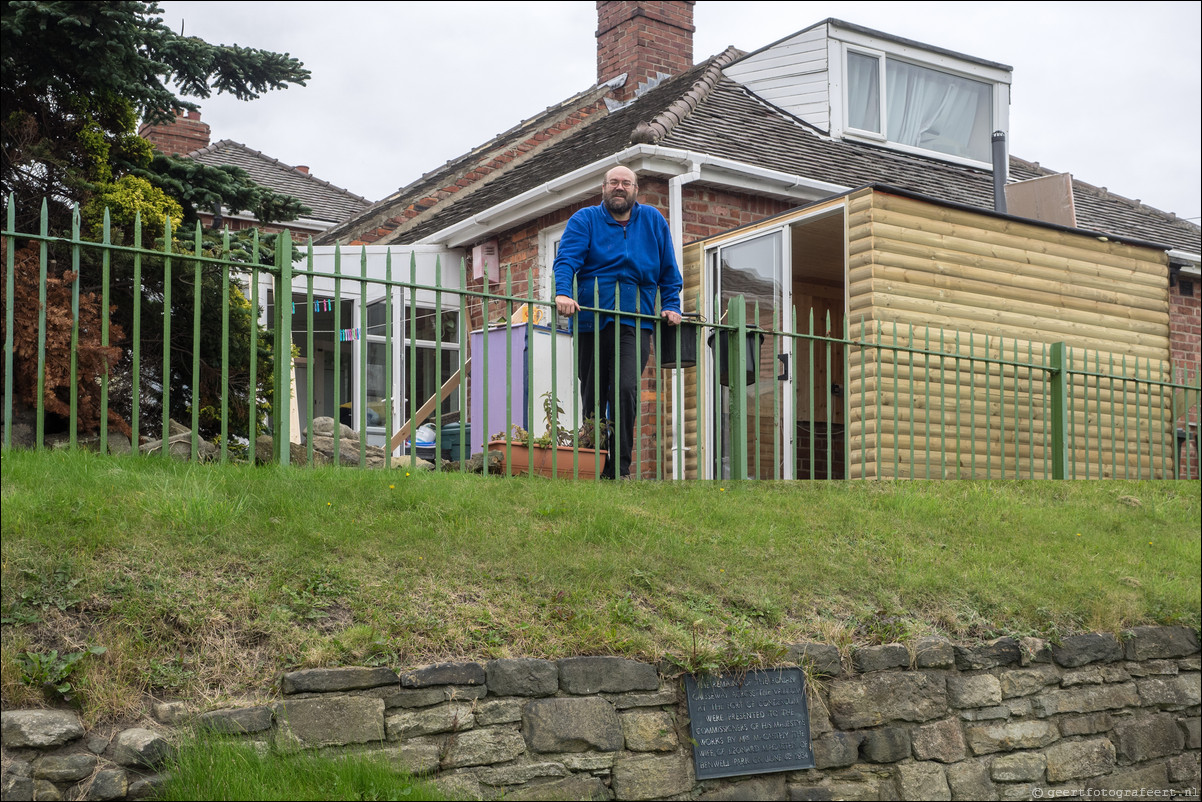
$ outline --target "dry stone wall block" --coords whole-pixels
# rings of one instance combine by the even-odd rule
[[[931,760],[944,763],[952,763],[962,760],[966,754],[966,745],[960,723],[953,718],[915,728],[911,736],[914,757],[919,760]]]
[[[558,660],[560,688],[567,693],[580,695],[599,693],[620,693],[632,691],[653,691],[659,688],[658,674],[654,666],[636,661],[613,657],[581,657]]]
[[[857,729],[877,726],[890,721],[924,722],[947,715],[948,707],[946,687],[942,675],[919,672],[908,672],[896,674],[882,674],[855,680],[831,682],[829,694],[829,709],[832,722],[840,729]]]
[[[908,763],[895,766],[895,780],[898,800],[951,800],[951,791],[943,767],[937,764],[927,763]]]
[[[982,755],[997,752],[1039,748],[1054,742],[1060,738],[1056,723],[1047,721],[1015,721],[995,724],[974,724],[966,725],[966,739],[970,748],[975,755]]]
[[[399,679],[396,673],[386,668],[346,667],[344,668],[317,668],[285,673],[281,678],[281,692],[287,695],[302,693],[326,693],[351,691],[399,684]]]
[[[275,705],[274,709],[280,737],[285,741],[305,747],[318,747],[376,742],[385,739],[383,700],[364,696],[331,696],[289,700]]]
[[[1056,783],[1092,777],[1107,773],[1114,767],[1116,755],[1114,746],[1108,738],[1098,738],[1089,740],[1061,742],[1051,747],[1046,751],[1047,767],[1047,778],[1049,782]]]
[[[496,696],[521,696],[539,697],[552,695],[559,689],[558,666],[553,661],[534,659],[503,659],[490,661],[486,666],[486,675],[489,691]]]
[[[78,716],[72,712],[52,710],[19,710],[0,713],[0,730],[5,748],[35,748],[42,749],[56,747],[82,737],[84,732]]]
[[[616,711],[607,701],[597,698],[554,698],[534,700],[526,706],[523,717],[523,731],[531,750],[539,753],[558,752],[617,751],[623,748],[624,736]]]
[[[617,800],[628,800],[661,799],[687,793],[692,787],[694,782],[692,762],[687,756],[681,754],[668,756],[638,755],[616,759],[613,769],[613,791]]]
[[[516,729],[492,727],[447,736],[449,740],[446,755],[442,764],[444,768],[453,768],[501,763],[516,759],[526,751],[526,745],[520,733]]]

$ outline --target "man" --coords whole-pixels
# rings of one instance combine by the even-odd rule
[[[616,323],[614,314],[585,312],[575,320],[578,343],[577,361],[584,415],[591,415],[597,401],[603,417],[613,420],[615,363],[617,367],[618,443],[612,442],[603,478],[629,478],[640,378],[649,357],[657,290],[660,296],[662,318],[671,326],[679,325],[682,278],[675,259],[668,225],[657,209],[637,203],[638,183],[632,170],[619,166],[607,172],[602,187],[602,204],[577,211],[569,221],[560,242],[554,264],[558,314],[573,318],[584,307],[624,312]],[[616,349],[614,326],[619,325]],[[599,360],[594,364],[595,350],[599,350]]]

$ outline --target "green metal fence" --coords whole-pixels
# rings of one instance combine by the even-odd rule
[[[229,232],[207,243],[199,226],[185,239],[167,227],[157,239],[138,224],[116,233],[106,217],[99,243],[83,238],[77,221],[69,238],[50,234],[44,209],[39,233],[17,233],[11,200],[5,226],[4,448],[12,447],[15,420],[32,418],[32,446],[46,448],[48,421],[67,430],[67,446],[76,447],[83,418],[93,417],[100,449],[108,451],[114,426],[128,431],[136,450],[149,435],[164,455],[183,439],[193,460],[210,440],[220,461],[253,456],[262,434],[271,434],[271,459],[281,464],[316,460],[313,426],[320,394],[333,414],[332,459],[367,466],[370,451],[391,468],[412,469],[425,451],[466,471],[473,451],[466,430],[482,436],[501,456],[499,465],[483,459],[482,472],[537,473],[537,458],[519,469],[518,451],[526,438],[561,446],[570,459],[547,467],[549,476],[588,476],[600,468],[603,451],[586,448],[605,434],[616,441],[623,433],[615,399],[597,398],[584,410],[574,368],[580,341],[549,300],[537,298],[528,275],[469,284],[464,265],[435,264],[431,276],[404,247],[388,253],[384,270],[369,272],[366,249],[335,250],[330,270],[316,267],[313,247],[296,248],[285,231],[268,246],[254,233],[247,249],[233,248]],[[1198,377],[1160,363],[1048,344],[858,320],[833,331],[830,316],[766,320],[740,297],[708,303],[718,320],[666,327],[657,308],[641,309],[618,315],[623,324],[650,323],[652,347],[634,422],[632,472],[638,478],[1197,478]],[[332,386],[313,362],[320,345],[332,341]],[[172,435],[172,409],[187,411],[187,435]],[[619,326],[591,339],[596,360],[608,335],[617,348]],[[436,432],[432,448],[418,444],[417,429],[427,423]],[[343,443],[342,411],[349,403],[352,443]],[[549,333],[549,351],[536,356],[535,331]],[[695,355],[695,361],[664,363],[664,353]],[[537,375],[551,388],[544,394],[532,391]],[[303,361],[305,380],[294,381],[294,366]],[[504,413],[489,403],[503,392]]]

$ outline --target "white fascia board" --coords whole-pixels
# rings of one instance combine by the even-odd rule
[[[648,145],[636,145],[618,153],[577,169],[420,240],[418,244],[462,247],[583,198],[598,194],[601,180],[607,170],[620,165],[635,170],[673,176],[687,173],[699,165],[702,171],[701,180],[735,189],[769,194],[803,203],[846,191],[848,187],[689,151]]]
[[[1174,249],[1167,252],[1170,260],[1189,263],[1181,267],[1181,272],[1190,275],[1202,275],[1202,254],[1194,253]]]
[[[315,235],[338,224],[337,222],[307,218],[299,218],[294,220],[274,222],[268,225],[279,226],[302,227],[308,229],[314,229],[313,234]],[[254,223],[262,225],[254,215],[241,212],[237,213],[229,213],[223,208],[222,219],[232,219]]]

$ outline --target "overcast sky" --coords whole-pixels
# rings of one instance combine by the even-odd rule
[[[161,2],[168,25],[212,42],[289,52],[314,74],[308,85],[271,93],[247,104],[220,95],[201,102],[203,120],[211,125],[213,140],[231,139],[292,165],[308,165],[315,176],[374,201],[596,82],[595,2],[166,2]],[[1012,66],[1010,148],[1014,155],[1197,222],[1202,212],[1202,2],[724,2],[701,0],[695,4],[694,58],[700,61],[732,45],[749,52],[830,17]]]

